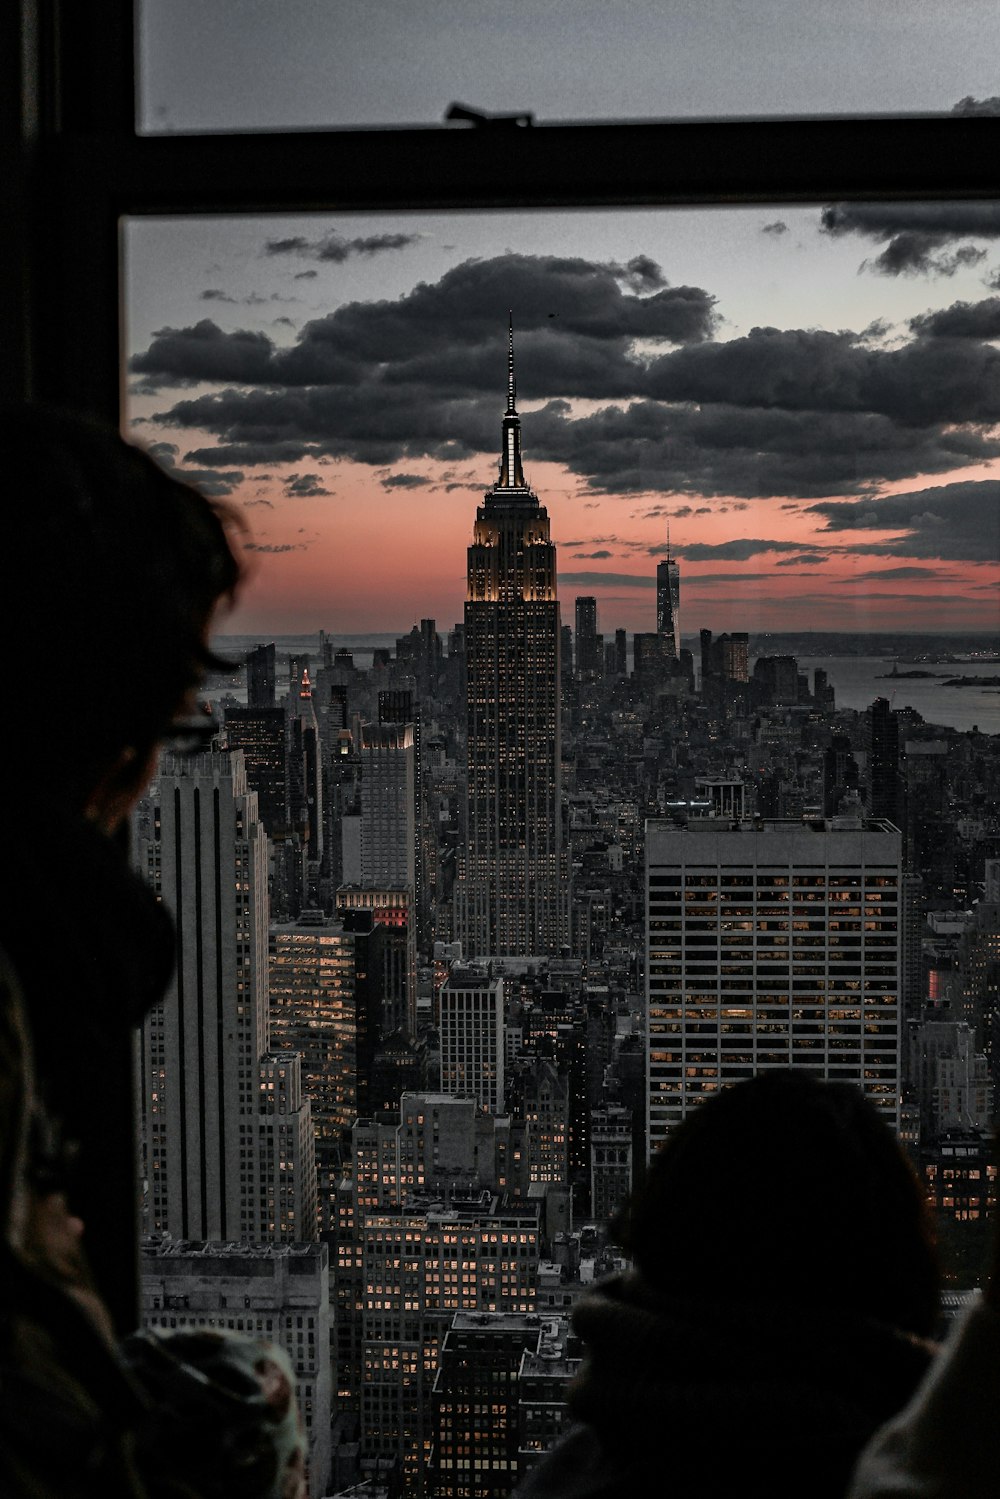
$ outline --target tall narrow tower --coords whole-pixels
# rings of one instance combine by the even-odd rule
[[[467,674],[468,789],[465,852],[455,893],[455,927],[466,956],[556,954],[569,943],[569,883],[561,829],[560,625],[556,586],[556,550],[550,539],[549,516],[527,484],[522,469],[520,418],[516,409],[512,322],[509,328],[507,408],[503,418],[499,478],[477,510],[473,541],[469,548],[465,635]]]
[[[667,641],[667,651],[669,656],[676,660],[680,654],[680,581],[678,564],[670,557],[670,542],[668,525],[666,558],[658,564],[656,574],[657,618],[656,625],[657,633]]]

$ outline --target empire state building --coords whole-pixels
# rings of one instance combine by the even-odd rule
[[[503,418],[499,476],[477,511],[473,540],[468,550],[467,601],[465,607],[468,775],[466,841],[455,893],[456,934],[467,956],[556,954],[569,944],[569,882],[561,819],[561,748],[559,682],[560,622],[556,588],[556,550],[551,541],[548,514],[528,486],[522,468],[520,418],[516,409],[512,323],[509,330],[507,408]]]

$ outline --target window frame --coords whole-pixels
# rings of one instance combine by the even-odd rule
[[[0,52],[5,85],[0,127],[14,188],[12,217],[19,240],[18,275],[0,327],[9,354],[5,381],[16,391],[118,421],[121,390],[120,223],[129,216],[598,208],[783,205],[872,200],[960,200],[1000,197],[1000,118],[926,115],[606,122],[525,126],[503,120],[472,126],[395,127],[258,134],[137,135],[135,125],[135,24],[132,0],[17,0],[0,19]]]
[[[1000,199],[1000,118],[940,116],[783,118],[614,122],[521,126],[515,123],[250,134],[137,135],[135,124],[135,24],[133,0],[14,0],[0,7],[0,168],[5,184],[12,266],[0,298],[2,397],[41,400],[119,423],[123,381],[121,223],[133,216],[443,211],[822,204],[836,201]],[[137,1246],[123,1244],[116,1316],[120,1327],[135,1325],[138,1302]],[[131,1221],[132,1182],[122,1181],[123,1222]]]

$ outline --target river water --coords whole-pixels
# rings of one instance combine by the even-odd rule
[[[813,669],[819,667],[827,671],[829,683],[835,689],[837,707],[865,710],[877,697],[886,697],[894,708],[912,706],[929,724],[939,724],[963,731],[977,727],[982,733],[1000,734],[1000,688],[971,687],[967,688],[945,687],[946,679],[963,676],[1000,677],[1000,663],[969,662],[954,664],[921,663],[918,669],[900,662],[899,671],[921,669],[940,674],[933,678],[909,679],[902,677],[887,679],[893,668],[892,661],[883,657],[848,656],[844,657],[798,657],[799,671],[808,673],[811,689]]]

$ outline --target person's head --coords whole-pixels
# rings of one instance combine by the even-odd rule
[[[0,630],[9,676],[21,691],[25,720],[9,727],[0,744],[0,779],[5,795],[30,806],[33,798],[78,814],[104,799],[110,807],[139,792],[157,745],[213,661],[206,638],[216,604],[232,595],[240,573],[218,511],[197,492],[165,473],[148,455],[124,442],[115,431],[54,410],[23,406],[0,409],[0,442],[7,478],[6,516],[0,558]]]
[[[923,1337],[931,1334],[936,1320],[940,1279],[929,1214],[918,1179],[887,1124],[853,1084],[823,1082],[799,1069],[768,1071],[711,1095],[678,1125],[651,1164],[645,1183],[624,1207],[612,1228],[647,1282],[661,1293],[726,1301],[834,1308],[845,1314],[870,1317]]]

